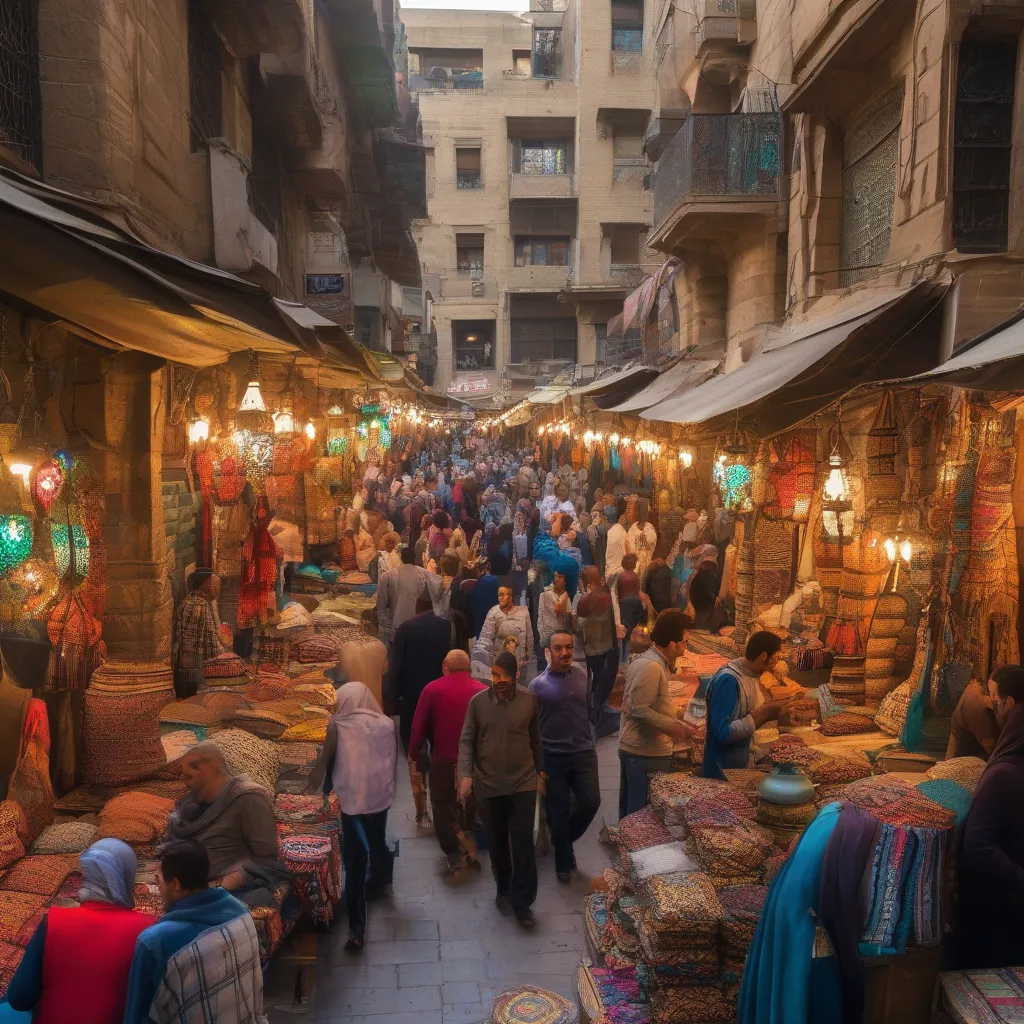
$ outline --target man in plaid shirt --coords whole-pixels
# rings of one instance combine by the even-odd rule
[[[219,589],[220,580],[209,568],[201,568],[194,571],[189,578],[189,593],[175,611],[172,636],[174,684],[177,697],[182,699],[195,695],[204,681],[203,669],[204,661],[221,653],[222,648],[211,605]]]
[[[263,1007],[263,978],[257,934],[248,908],[222,888],[208,888],[209,862],[204,846],[192,839],[170,843],[162,854],[158,882],[167,909],[163,918],[138,936],[130,976],[124,1024],[268,1024]]]

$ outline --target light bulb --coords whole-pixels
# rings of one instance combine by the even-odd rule
[[[896,544],[892,538],[886,538],[883,545],[887,556],[890,562],[895,561],[896,555]]]
[[[312,420],[309,420],[305,426],[304,430],[307,437],[311,440],[315,439],[316,433],[316,427]]]
[[[620,438],[617,433],[612,433],[609,438],[610,444],[616,446],[619,444]]]
[[[583,438],[585,445],[590,446],[594,441],[595,437],[594,433],[588,430],[585,433]]]
[[[12,474],[20,476],[27,487],[31,472],[32,466],[26,463],[14,462],[9,467]]]
[[[691,468],[693,460],[693,453],[688,451],[684,451],[680,453],[680,459],[682,462],[685,469]]]
[[[190,424],[189,431],[189,441],[193,444],[208,440],[210,429],[210,423],[204,419],[197,419]]]
[[[267,412],[266,406],[261,393],[259,380],[249,381],[238,411],[252,411]]]
[[[830,458],[830,473],[824,485],[824,493],[827,500],[834,502],[846,501],[848,497],[846,483],[843,472],[841,460],[839,456],[833,454]]]
[[[294,418],[291,412],[283,411],[274,415],[274,429],[275,433],[290,433],[294,432]]]
[[[899,545],[900,555],[905,562],[909,565],[911,561],[913,552],[913,547],[911,541],[905,538]]]

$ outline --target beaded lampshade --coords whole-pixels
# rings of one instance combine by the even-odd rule
[[[0,516],[0,576],[20,566],[30,556],[33,540],[33,528],[31,519],[22,514]]]
[[[65,480],[65,471],[58,462],[48,458],[36,471],[34,486],[34,495],[48,514],[52,504],[60,494]]]

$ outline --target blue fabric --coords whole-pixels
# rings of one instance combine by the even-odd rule
[[[834,956],[815,960],[813,954],[823,864],[826,848],[839,819],[840,803],[825,805],[808,827],[771,884],[746,961],[737,1007],[737,1024],[815,1024],[842,1020],[842,992],[837,960]]]
[[[964,787],[951,779],[945,779],[939,778],[920,783],[915,787],[923,794],[941,805],[956,814],[956,825],[959,829],[963,825],[971,806],[972,798],[970,792]]]
[[[546,754],[569,754],[592,750],[596,741],[589,711],[589,686],[587,672],[575,663],[566,674],[555,672],[549,666],[529,684],[528,690],[537,697],[541,747]]]
[[[32,1012],[23,1012],[14,1010],[7,1001],[0,1003],[0,1024],[30,1024],[32,1017]]]
[[[80,855],[79,862],[83,880],[79,893],[79,900],[96,900],[132,909],[134,905],[133,891],[138,859],[129,845],[117,839],[105,838],[94,843]]]
[[[470,593],[469,602],[474,628],[474,636],[479,636],[489,610],[498,604],[499,579],[491,573],[486,573],[477,580]]]
[[[222,888],[212,888],[181,899],[155,924],[141,933],[137,942],[130,975],[124,1024],[140,1024],[147,1021],[154,997],[161,983],[167,963],[180,950],[210,928],[220,926],[250,911],[245,905]]]
[[[726,665],[712,677],[707,690],[707,719],[703,771],[703,777],[725,780],[723,769],[746,768],[749,762],[752,737],[732,738],[730,727],[735,719],[739,700],[739,683],[735,675]]]
[[[579,571],[579,563],[573,558],[560,549],[556,540],[546,533],[538,533],[534,541],[533,550],[533,561],[543,561],[548,567],[549,579],[557,572],[564,574],[566,578],[566,589],[571,598],[575,597],[578,585]]]
[[[19,1010],[31,1011],[37,1004],[42,996],[44,950],[47,931],[47,917],[44,916],[26,947],[21,961],[8,986],[6,997],[17,1009],[10,1012],[15,1015]],[[7,1019],[0,1015],[0,1021]]]

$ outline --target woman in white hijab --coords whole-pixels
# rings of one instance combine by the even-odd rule
[[[367,892],[384,893],[390,890],[393,874],[393,855],[386,841],[387,818],[394,796],[397,762],[397,739],[394,723],[382,711],[370,690],[362,682],[348,682],[336,691],[336,709],[327,738],[327,746],[334,737],[334,762],[331,780],[341,808],[342,845],[349,932],[346,948],[353,951],[362,948],[364,940]]]

